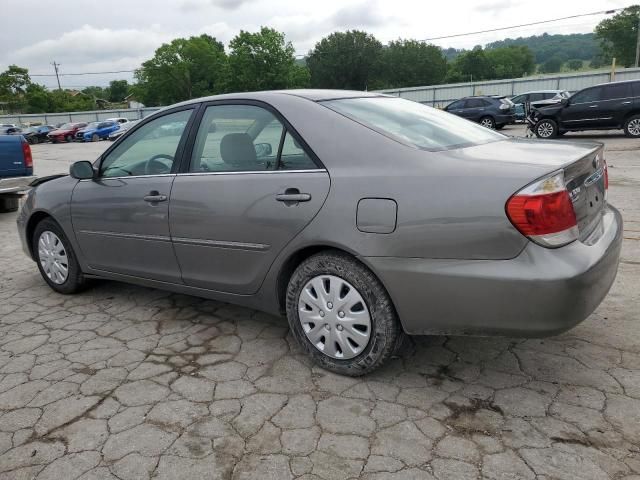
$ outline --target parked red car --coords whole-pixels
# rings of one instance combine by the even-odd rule
[[[66,123],[59,128],[50,132],[47,136],[52,143],[62,142],[64,141],[69,142],[73,141],[77,131],[87,126],[87,123]]]

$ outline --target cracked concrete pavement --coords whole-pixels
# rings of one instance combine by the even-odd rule
[[[606,141],[611,183],[609,200],[621,209],[626,222],[622,261],[616,283],[598,310],[580,326],[561,336],[540,340],[497,338],[419,337],[386,367],[364,378],[342,378],[314,366],[293,342],[284,319],[217,302],[111,282],[99,282],[82,294],[64,297],[50,290],[18,246],[14,214],[0,215],[0,479],[277,479],[502,479],[640,479],[640,142],[613,134],[597,137]],[[35,165],[43,175],[73,160],[93,157],[106,143],[86,145],[35,145]]]

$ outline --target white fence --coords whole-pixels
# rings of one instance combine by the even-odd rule
[[[56,113],[28,114],[0,115],[0,123],[17,124],[26,124],[37,123],[49,125],[56,125],[60,123],[73,122],[91,122],[104,120],[108,118],[121,117],[131,120],[135,120],[143,118],[158,110],[161,107],[144,107],[146,108],[134,109],[101,110],[91,111]]]
[[[379,90],[381,92],[434,106],[443,107],[452,101],[463,97],[477,95],[515,95],[533,90],[560,89],[572,92],[591,86],[612,81],[611,74],[608,70],[577,73],[547,75],[514,79],[427,86],[406,88]],[[640,79],[640,68],[617,69],[613,80],[617,81]]]

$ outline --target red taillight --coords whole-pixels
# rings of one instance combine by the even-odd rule
[[[506,212],[511,222],[521,233],[540,245],[548,247],[558,247],[576,240],[578,236],[577,220],[570,196],[564,184],[564,172],[558,172],[535,183],[516,193],[507,201]]]
[[[31,150],[29,143],[25,140],[23,138],[22,143],[23,156],[25,168],[33,168],[33,160]]]

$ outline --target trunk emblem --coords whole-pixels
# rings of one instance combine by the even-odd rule
[[[577,188],[572,189],[569,193],[570,198],[573,204],[578,199],[581,189],[580,187],[575,187]]]
[[[604,169],[600,168],[597,170],[586,179],[584,183],[584,186],[589,186],[598,181],[603,175],[603,170]]]

